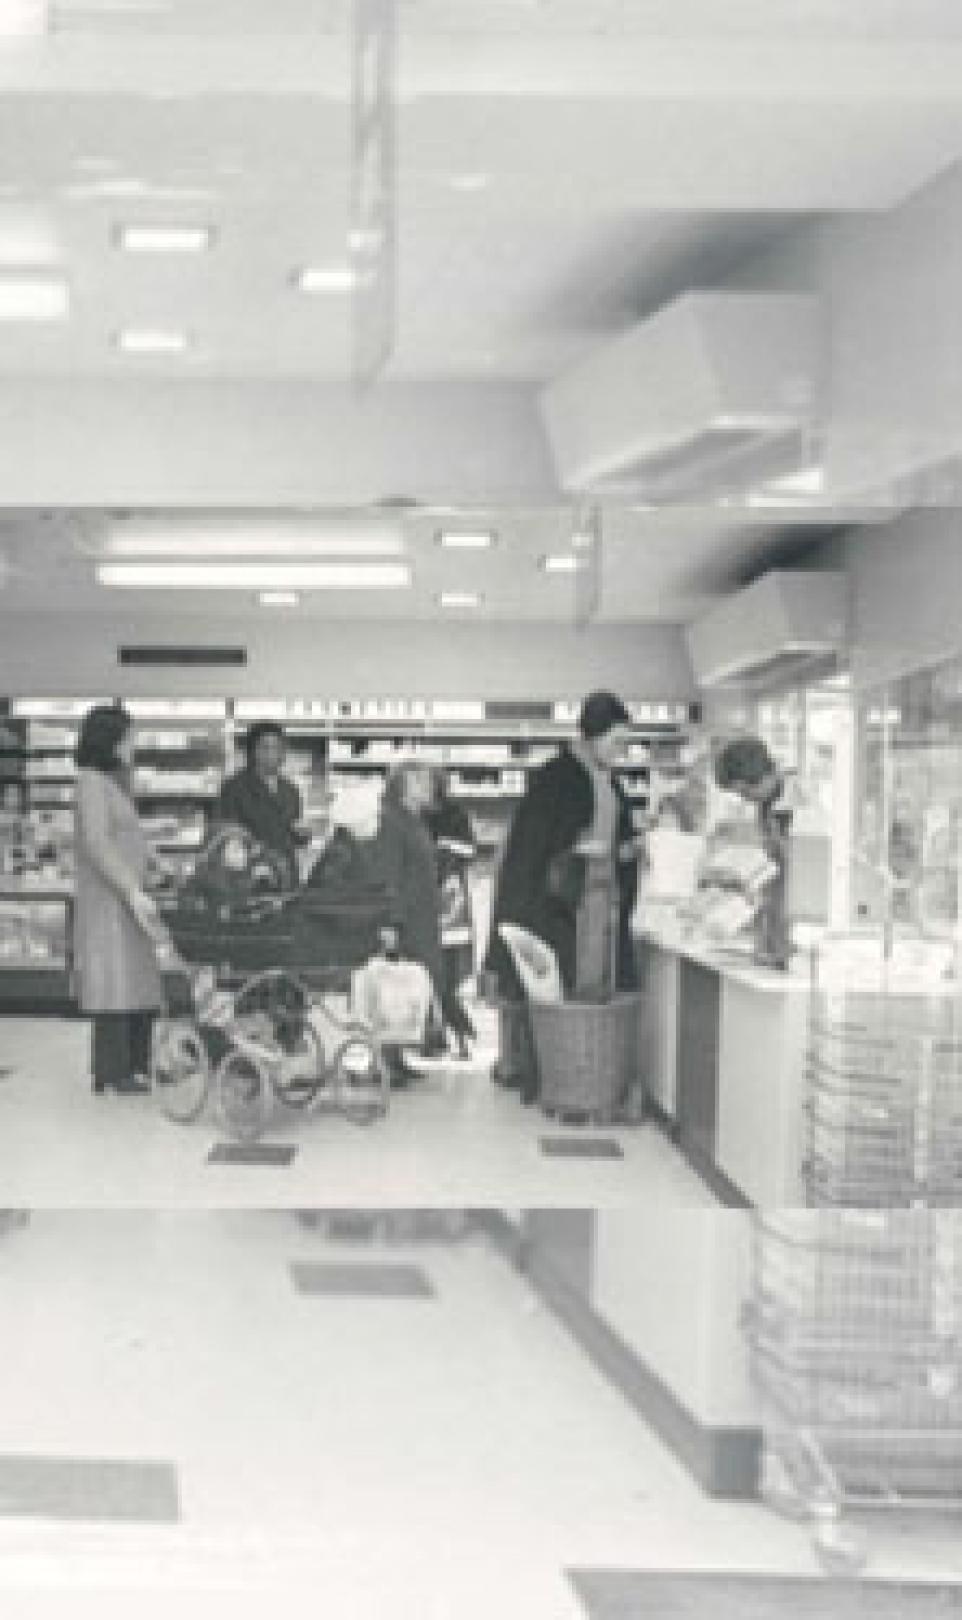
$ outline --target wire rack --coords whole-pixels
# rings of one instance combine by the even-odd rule
[[[813,1521],[817,1546],[828,1562],[862,1561],[863,1549],[840,1530],[848,1510],[886,1507],[962,1510],[962,1211],[912,1209],[895,1211],[799,1210],[754,1217],[752,1298],[746,1314],[752,1378],[763,1411],[763,1492],[773,1504]]]
[[[809,1207],[887,1208],[912,1205],[951,1206],[962,1203],[962,1002],[941,983],[927,984],[889,964],[876,961],[856,974],[829,958],[813,960],[806,1073],[804,1179]]]

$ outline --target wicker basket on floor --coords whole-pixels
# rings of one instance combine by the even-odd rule
[[[546,1111],[610,1121],[628,1091],[638,1080],[640,995],[634,992],[616,995],[609,1003],[593,1003],[570,1001],[557,1004],[531,1004],[530,1013],[540,1074],[540,1098]]]

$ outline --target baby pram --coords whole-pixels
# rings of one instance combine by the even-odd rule
[[[325,858],[325,870],[308,890],[290,892],[282,865],[241,830],[230,828],[215,833],[186,883],[159,903],[169,943],[163,953],[165,1009],[154,1039],[153,1080],[162,1109],[170,1117],[185,1123],[199,1116],[213,1090],[225,1125],[238,1138],[252,1140],[263,1133],[277,1105],[298,1110],[324,1105],[365,1124],[387,1113],[391,1067],[381,1032],[353,1014],[350,1001],[351,974],[379,954],[396,929],[392,895],[366,875],[351,836],[337,834]]]

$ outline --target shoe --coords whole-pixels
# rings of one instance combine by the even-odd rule
[[[120,1095],[141,1095],[149,1093],[152,1089],[150,1082],[146,1077],[139,1075],[133,1075],[126,1079],[113,1083],[110,1089]]]

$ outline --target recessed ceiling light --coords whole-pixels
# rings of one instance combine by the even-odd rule
[[[336,266],[326,267],[314,266],[304,268],[298,272],[295,278],[296,285],[301,292],[309,295],[342,294],[353,292],[356,284],[356,274],[351,266]]]
[[[211,227],[204,225],[175,225],[131,224],[120,226],[117,230],[115,239],[118,246],[126,252],[137,254],[197,254],[205,252],[211,247],[213,236]]]
[[[386,563],[360,564],[351,563],[307,564],[148,563],[119,562],[100,564],[97,568],[98,581],[108,588],[175,591],[241,591],[252,593],[271,591],[352,591],[405,589],[411,584],[410,570],[406,564]]]
[[[63,278],[48,273],[16,270],[12,271],[0,271],[0,322],[39,322],[64,320],[69,313],[70,298],[68,285]]]
[[[469,171],[452,176],[449,181],[450,188],[465,193],[478,193],[488,189],[491,183],[491,177],[489,173],[480,171]]]
[[[49,31],[49,0],[4,0],[0,10],[0,40],[27,38],[40,38]]]
[[[185,352],[189,345],[187,334],[181,331],[171,331],[144,329],[127,329],[118,334],[117,343],[122,351],[132,354],[167,355],[179,354]]]
[[[444,549],[468,551],[481,551],[491,549],[495,541],[495,536],[491,531],[475,530],[441,530],[437,537],[438,542]]]
[[[284,590],[270,590],[260,592],[258,599],[262,606],[272,608],[296,607],[300,601],[300,597],[296,592]]]
[[[476,609],[481,605],[482,599],[477,593],[452,591],[441,593],[438,599],[441,607],[447,610],[471,610]]]
[[[544,572],[552,574],[567,574],[579,571],[584,565],[583,559],[572,553],[562,553],[560,554],[550,554],[541,558],[540,566]]]

